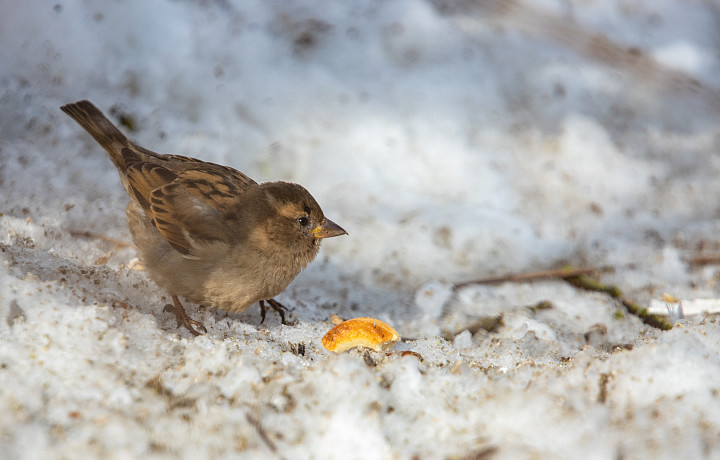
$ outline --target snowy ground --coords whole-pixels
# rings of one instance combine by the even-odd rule
[[[3,0],[0,11],[0,459],[329,458],[346,459],[521,458],[720,458],[720,326],[715,315],[690,316],[665,333],[644,323],[607,295],[580,290],[560,280],[471,286],[451,293],[450,284],[482,277],[566,266],[615,266],[601,279],[645,307],[665,293],[687,300],[720,297],[717,265],[690,264],[691,258],[719,254],[720,135],[720,4],[711,0],[545,0],[536,2],[466,1],[284,1]],[[208,326],[208,334],[194,339],[161,309],[168,299],[143,272],[129,268],[135,250],[72,232],[85,231],[130,242],[123,209],[127,200],[114,169],[98,145],[57,107],[86,97],[113,116],[138,143],[155,151],[187,155],[233,166],[259,181],[279,179],[301,182],[350,236],[326,241],[319,257],[278,299],[293,309],[296,325],[284,327],[273,314],[261,325],[257,307],[237,316],[189,304],[188,313]],[[344,317],[372,316],[389,322],[406,338],[391,355],[357,351],[335,356],[320,345],[332,312]],[[489,331],[473,327],[480,319],[501,318]],[[551,308],[530,308],[548,300]]]

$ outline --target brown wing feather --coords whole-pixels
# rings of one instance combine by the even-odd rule
[[[233,168],[203,161],[194,158],[175,155],[162,155],[164,161],[169,169],[179,173],[197,174],[198,179],[206,178],[210,180],[218,180],[237,191],[241,191],[250,186],[257,185],[257,182],[241,172]],[[195,176],[185,176],[189,179]]]
[[[232,230],[226,225],[237,212],[238,199],[249,186],[255,184],[253,180],[236,170],[188,158],[166,155],[153,157],[151,161],[145,161],[132,151],[123,152],[129,186],[138,202],[157,229],[174,248],[185,255],[190,255],[195,244],[205,241],[229,241],[233,236]]]
[[[178,176],[173,172],[154,163],[128,160],[127,154],[125,157],[128,182],[135,198],[151,219],[153,217],[149,214],[151,207],[150,198],[153,191],[176,180]]]

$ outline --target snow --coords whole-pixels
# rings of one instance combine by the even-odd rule
[[[452,284],[485,277],[568,266],[613,266],[600,278],[645,308],[662,303],[664,293],[687,303],[720,298],[717,265],[697,266],[691,258],[718,254],[720,70],[717,29],[720,10],[715,2],[544,0],[540,2],[364,1],[270,1],[4,0],[0,12],[0,459],[98,458],[388,458],[720,458],[720,328],[716,314],[704,311],[681,318],[670,332],[644,325],[615,299],[556,280],[471,285],[455,290]],[[349,236],[326,241],[317,260],[277,299],[292,309],[295,325],[285,326],[271,313],[262,325],[258,307],[236,315],[188,304],[188,313],[208,327],[208,334],[194,338],[161,308],[170,301],[134,263],[134,248],[76,233],[87,232],[130,243],[124,212],[127,199],[116,172],[99,146],[59,109],[60,104],[90,98],[143,147],[230,165],[259,181],[285,179],[303,184]],[[358,350],[336,356],[321,346],[332,312],[345,318],[369,316],[388,322],[405,338],[390,355]]]

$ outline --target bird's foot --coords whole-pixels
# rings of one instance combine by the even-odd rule
[[[174,305],[167,304],[163,311],[175,313],[177,323],[177,327],[183,326],[190,331],[189,332],[195,336],[199,336],[201,334],[192,327],[194,326],[207,334],[207,330],[203,324],[190,318],[185,311],[183,306],[177,296],[173,295],[172,297]]]
[[[289,309],[277,301],[273,299],[268,299],[259,301],[261,310],[261,324],[264,322],[266,314],[267,309],[264,302],[267,301],[270,307],[278,313],[281,318],[282,325],[293,325],[295,321],[286,321],[285,314],[287,311],[289,314]]]

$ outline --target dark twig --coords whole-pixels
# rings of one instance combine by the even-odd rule
[[[652,314],[632,301],[623,297],[622,292],[617,286],[604,284],[588,276],[594,273],[612,271],[612,267],[590,267],[574,269],[568,268],[547,270],[522,274],[512,274],[457,283],[452,287],[456,290],[475,284],[495,284],[505,282],[524,282],[548,279],[562,279],[577,288],[606,294],[615,299],[619,300],[629,313],[639,317],[642,321],[651,326],[664,330],[671,330],[673,325],[659,315]]]
[[[714,254],[716,255],[708,255],[691,257],[685,260],[688,264],[693,265],[699,266],[710,265],[715,265],[720,264],[720,255]]]
[[[462,282],[454,284],[453,288],[457,290],[475,284],[496,284],[506,282],[516,282],[535,281],[545,279],[564,279],[577,276],[590,274],[598,272],[604,272],[611,271],[612,267],[586,267],[584,268],[567,268],[544,270],[535,272],[510,274],[494,277],[482,278],[474,280]]]
[[[132,246],[128,242],[118,239],[110,237],[100,234],[88,231],[67,230],[72,236],[77,237],[91,238],[100,239],[104,241],[112,243],[119,247],[127,247]]]
[[[277,453],[277,447],[273,441],[269,438],[265,430],[258,419],[249,413],[246,413],[246,418],[249,423],[253,426],[261,439],[268,447],[273,453]]]

